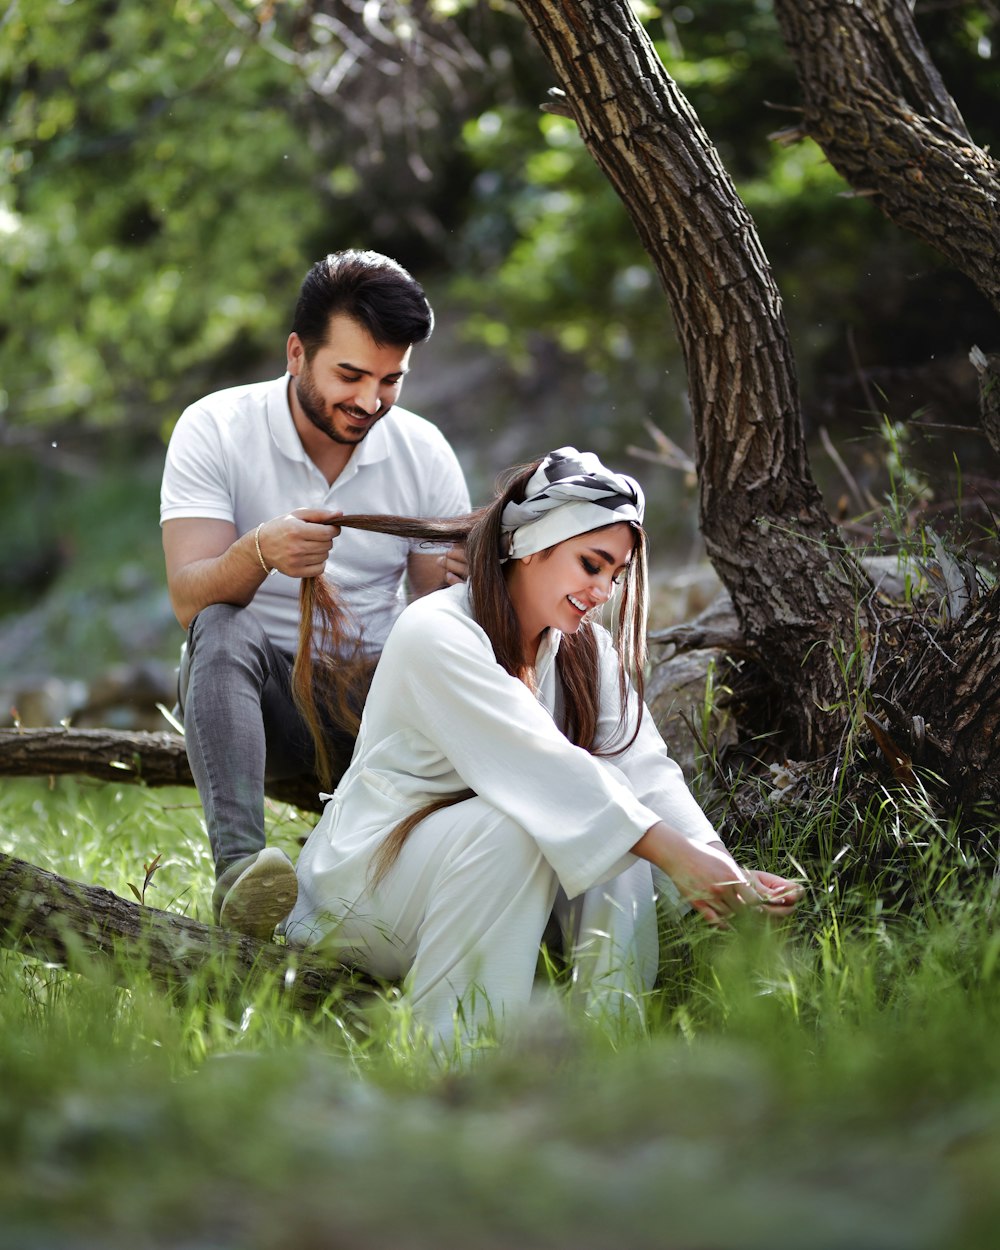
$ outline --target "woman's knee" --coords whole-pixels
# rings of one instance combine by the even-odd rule
[[[433,889],[432,883],[469,873],[487,875],[497,883],[510,881],[517,882],[547,866],[535,841],[525,828],[485,800],[477,796],[444,808],[427,817],[414,828],[404,844],[394,871],[402,879],[421,882],[424,888]]]
[[[459,806],[466,808],[465,816],[471,817],[451,840],[445,853],[446,864],[459,859],[475,864],[477,872],[488,873],[496,883],[507,882],[517,886],[536,873],[547,877],[551,871],[534,838],[522,825],[478,796]]]

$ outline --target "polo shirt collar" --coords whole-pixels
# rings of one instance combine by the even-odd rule
[[[276,380],[268,390],[266,399],[268,424],[272,440],[280,452],[290,459],[302,462],[309,460],[295,427],[288,398],[291,375],[287,373],[282,377]],[[379,462],[390,456],[390,439],[386,423],[392,411],[378,421],[361,443],[357,445],[348,463],[353,470],[362,465]]]

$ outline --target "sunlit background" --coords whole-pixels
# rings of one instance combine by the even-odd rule
[[[393,254],[424,283],[438,316],[436,334],[419,352],[402,401],[440,425],[456,447],[478,503],[500,468],[570,441],[641,477],[649,494],[654,563],[668,571],[700,559],[692,474],[635,455],[655,448],[651,423],[689,456],[693,449],[683,370],[665,298],[622,208],[566,118],[541,112],[553,79],[513,5],[448,2],[181,0],[166,6],[75,0],[15,0],[0,15],[0,489],[0,721],[47,681],[93,681],[115,663],[171,659],[180,637],[167,605],[157,522],[157,488],[166,437],[183,406],[212,390],[281,373],[292,304],[307,265],[331,249],[364,245]],[[794,121],[799,92],[766,0],[710,0],[698,5],[639,6],[667,68],[691,99],[756,220],[782,292],[793,338],[815,471],[835,514],[855,511],[830,444],[863,490],[882,496],[887,435],[902,443],[918,490],[952,490],[958,470],[972,493],[988,447],[961,427],[976,424],[976,388],[967,350],[1000,340],[996,318],[968,282],[850,193],[811,142],[784,147],[771,136]],[[1000,109],[989,5],[925,5],[920,27],[978,142],[994,140]]]

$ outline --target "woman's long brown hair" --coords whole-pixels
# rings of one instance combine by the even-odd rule
[[[646,648],[647,568],[645,532],[633,524],[634,545],[621,590],[614,630],[619,662],[620,716],[615,730],[603,748],[594,747],[599,717],[598,652],[596,635],[590,622],[562,638],[556,662],[564,693],[565,715],[561,730],[572,743],[600,756],[616,754],[633,743],[641,723]],[[500,521],[507,502],[524,498],[526,484],[540,462],[508,470],[499,480],[494,503],[462,517],[421,519],[363,514],[338,517],[339,526],[433,542],[466,542],[472,614],[492,642],[497,662],[511,675],[525,681],[529,675],[518,621],[508,592],[502,560],[506,542]],[[371,669],[358,648],[346,645],[348,622],[329,583],[320,577],[302,580],[299,646],[293,672],[293,692],[314,739],[318,775],[330,786],[330,762],[325,743],[324,717],[357,734],[365,669]],[[370,882],[373,887],[393,865],[409,833],[426,816],[474,795],[472,790],[434,800],[408,816],[388,834],[373,861]],[[638,713],[633,731],[626,741],[629,677],[636,690]]]
[[[326,738],[332,724],[356,737],[360,724],[361,712],[376,660],[365,653],[331,583],[323,576],[302,579],[300,590],[300,615],[298,645],[292,675],[292,692],[297,705],[306,722],[313,740],[316,773],[323,787],[332,786],[332,769]],[[478,513],[452,518],[408,518],[390,515],[355,514],[337,518],[338,526],[434,542],[464,542]]]

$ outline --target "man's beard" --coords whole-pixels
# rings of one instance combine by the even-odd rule
[[[293,378],[296,396],[303,412],[311,424],[331,440],[339,444],[353,446],[361,442],[375,425],[390,409],[379,407],[377,414],[368,414],[362,410],[338,406],[337,410],[349,421],[353,415],[364,427],[355,434],[342,434],[336,429],[333,417],[328,414],[307,367],[301,376]]]

